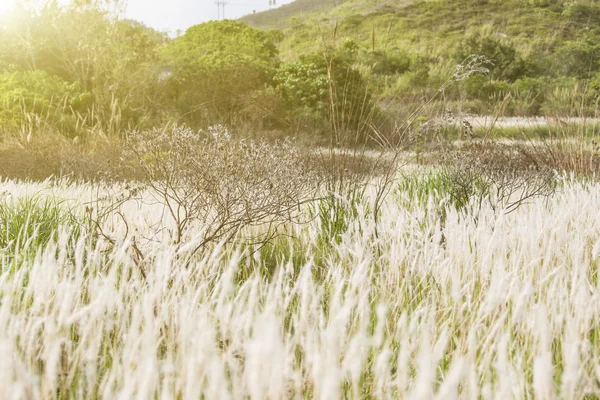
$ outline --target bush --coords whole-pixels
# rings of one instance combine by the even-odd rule
[[[506,82],[489,80],[491,79],[487,76],[481,75],[474,75],[464,81],[461,85],[463,89],[469,98],[480,99],[488,101],[493,99],[495,96],[505,94],[509,92],[510,85]]]
[[[513,115],[538,115],[545,100],[545,88],[548,82],[537,78],[524,77],[519,79],[510,85],[511,101],[509,107],[510,107]]]
[[[171,217],[173,228],[168,231],[170,242],[178,246],[189,244],[199,251],[210,243],[232,240],[243,230],[259,225],[269,228],[252,237],[258,242],[268,241],[276,232],[279,225],[293,219],[296,211],[302,204],[314,198],[319,184],[301,150],[287,141],[270,144],[263,142],[234,140],[225,128],[218,126],[205,131],[196,132],[188,128],[176,127],[168,131],[158,129],[142,132],[133,132],[130,137],[128,155],[138,162],[144,174],[143,182],[151,193],[165,203],[165,213]],[[98,226],[102,227],[104,218],[111,216],[123,202],[122,198],[97,215]],[[125,198],[140,199],[140,189],[129,191]],[[190,235],[191,227],[203,233],[198,238]],[[155,233],[164,231],[166,227],[160,226]]]
[[[409,78],[410,84],[417,87],[426,85],[429,77],[430,69],[429,63],[427,59],[421,56],[416,56],[412,61],[410,65],[409,72]]]
[[[568,42],[555,51],[552,62],[554,70],[554,74],[559,75],[576,77],[581,78],[588,78],[590,74],[600,70],[600,44],[598,44],[598,38],[589,38],[588,40],[580,41]]]
[[[301,61],[284,63],[280,65],[274,77],[274,81],[277,88],[287,106],[288,112],[288,118],[297,119],[317,120],[326,117],[329,101],[328,97],[329,89],[329,83],[325,68],[321,62],[305,59],[301,59]]]
[[[19,132],[27,134],[40,131],[51,130],[56,130],[66,136],[74,136],[77,132],[77,120],[76,113],[85,109],[90,104],[90,95],[86,93],[81,93],[78,84],[66,82],[60,78],[38,70],[39,71],[15,72],[5,72],[0,74],[0,128],[6,132]]]
[[[366,64],[372,67],[373,73],[380,75],[392,75],[405,73],[411,68],[411,61],[408,55],[401,53],[386,53],[379,51],[368,53],[365,59]]]
[[[571,19],[576,20],[582,20],[587,22],[591,24],[597,24],[600,20],[600,7],[595,4],[585,4],[579,1],[568,1],[563,4],[563,10],[562,15]]]
[[[55,137],[42,137],[24,146],[19,143],[4,143],[0,149],[0,178],[5,179],[11,179],[33,181],[53,180],[65,177],[75,180],[102,182],[107,182],[139,179],[143,176],[134,163],[122,157],[122,144],[117,141],[92,140],[84,141],[61,140]]]
[[[235,122],[255,91],[261,90],[270,85],[278,62],[277,56],[278,52],[271,40],[277,39],[277,35],[252,28],[240,22],[228,21],[209,22],[192,27],[182,36],[171,42],[164,50],[162,55],[168,74],[167,83],[169,100],[176,108],[183,121],[193,126],[205,126],[217,123],[226,123],[230,125]]]
[[[600,72],[597,72],[592,78],[590,81],[590,87],[594,92],[597,96],[600,96]]]
[[[364,135],[363,130],[377,111],[373,99],[372,94],[367,82],[360,72],[354,68],[355,56],[346,46],[338,51],[322,55],[316,54],[300,57],[300,61],[282,64],[277,70],[274,80],[277,89],[281,94],[288,107],[288,117],[295,121],[302,120],[307,117],[314,121],[325,120],[329,122],[330,128],[338,134],[342,132],[352,132]],[[334,142],[341,144],[341,140],[338,136]]]
[[[365,19],[366,18],[362,15],[358,14],[352,14],[343,19],[343,23],[344,25],[348,25],[350,27],[356,27],[361,25]]]
[[[550,4],[550,0],[528,0],[528,2],[531,6],[536,7],[544,8],[549,6]]]
[[[552,90],[547,90],[541,112],[545,115],[556,117],[589,116],[594,117],[598,115],[598,95],[593,88],[594,80],[590,82],[582,81],[576,78],[561,77],[553,80]]]
[[[492,79],[504,80],[512,82],[527,74],[531,68],[526,61],[518,55],[516,49],[509,44],[502,43],[501,41],[488,37],[480,39],[475,37],[471,37],[461,44],[460,48],[455,54],[454,58],[459,62],[471,55],[475,54],[483,56],[490,60],[485,66],[490,71],[490,75]]]
[[[446,177],[450,182],[450,199],[458,207],[463,207],[473,200],[480,204],[484,201],[488,202],[493,209],[497,208],[506,212],[511,212],[536,197],[547,197],[554,193],[556,186],[554,169],[549,159],[536,149],[529,148],[525,145],[504,145],[491,142],[470,143],[457,151],[451,152],[445,155],[443,161]]]

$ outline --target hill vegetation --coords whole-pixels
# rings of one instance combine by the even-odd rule
[[[118,15],[122,0],[74,0],[68,5],[41,0],[41,8],[19,7],[0,19],[0,358],[0,398],[270,398],[376,399],[385,398],[495,398],[584,399],[600,397],[600,234],[597,206],[600,200],[600,123],[586,117],[595,115],[600,94],[599,6],[595,2],[523,1],[302,1],[239,21],[216,21],[194,26],[175,39]],[[546,119],[520,141],[520,133],[495,124],[499,115],[579,116],[565,121]],[[492,121],[482,128],[472,127],[475,119]]]
[[[497,104],[509,96],[504,112],[514,115],[540,115],[573,113],[573,99],[581,100],[584,92],[589,98],[596,98],[600,87],[600,5],[595,1],[533,0],[468,0],[434,1],[425,0],[383,1],[348,0],[329,3],[321,6],[310,0],[298,0],[287,7],[246,16],[241,20],[261,29],[282,28],[285,36],[280,46],[282,60],[296,60],[303,54],[322,51],[324,43],[340,45],[352,41],[360,54],[358,63],[370,67],[379,80],[384,97],[392,97],[404,105],[411,97],[418,102],[431,95],[447,77],[448,71],[470,54],[480,54],[489,58],[490,75],[474,77],[446,94],[446,101],[452,101],[464,111],[483,114],[492,112]],[[587,112],[594,113],[596,107],[590,106]]]
[[[192,27],[181,36],[174,39],[134,21],[122,19],[101,1],[75,2],[65,6],[49,0],[42,8],[17,8],[0,22],[0,131],[3,138],[16,137],[29,143],[54,132],[59,136],[82,141],[96,137],[123,138],[128,132],[172,124],[185,124],[196,129],[222,124],[249,135],[271,133],[278,136],[293,135],[329,143],[344,130],[364,142],[374,130],[384,136],[417,110],[424,122],[439,112],[512,115],[595,116],[600,84],[600,5],[590,1],[534,0],[373,1],[343,0],[320,1],[298,0],[283,7],[245,17],[240,21],[215,21]],[[448,85],[456,66],[475,54],[481,56],[474,72]],[[431,106],[427,111],[419,107],[425,103]]]

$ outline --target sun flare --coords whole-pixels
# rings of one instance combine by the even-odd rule
[[[1,1],[0,2],[0,19],[2,19],[13,6],[14,4],[13,0],[3,0]]]

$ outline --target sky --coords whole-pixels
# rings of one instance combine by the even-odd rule
[[[161,31],[167,31],[174,35],[178,29],[184,31],[190,26],[218,18],[217,6],[214,0],[128,0],[127,8],[125,12],[125,17],[143,22],[144,24]],[[228,3],[225,7],[225,18],[234,19],[253,12],[254,10],[261,11],[269,9],[269,0],[223,0]],[[18,0],[0,0],[0,15],[12,6]],[[289,3],[294,0],[277,0],[278,5]]]
[[[128,0],[128,5],[126,13],[127,17],[141,21],[154,28],[160,30],[174,32],[178,29],[184,30],[193,25],[218,18],[218,10],[215,0]],[[260,11],[269,9],[269,0],[224,0],[228,3],[225,7],[225,18],[234,19],[253,12],[253,10]],[[277,0],[278,5],[289,3],[293,0]]]

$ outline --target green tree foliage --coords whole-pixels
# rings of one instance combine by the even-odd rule
[[[561,75],[582,78],[586,79],[598,71],[600,71],[600,36],[593,35],[584,41],[579,41],[567,42],[557,49],[552,61],[554,75]]]
[[[590,95],[599,95],[600,51],[600,5],[593,1],[537,0],[491,0],[419,1],[385,6],[354,2],[352,10],[331,1],[331,14],[320,5],[318,14],[303,16],[286,28],[286,23],[269,25],[284,29],[259,30],[238,21],[210,22],[192,27],[176,40],[136,22],[120,18],[125,0],[75,0],[68,3],[54,0],[35,0],[40,7],[28,8],[22,5],[0,17],[0,129],[4,132],[58,131],[70,137],[92,134],[121,135],[131,129],[146,129],[172,121],[200,128],[219,123],[261,130],[265,128],[306,130],[361,130],[378,111],[375,104],[385,98],[401,109],[416,106],[434,93],[456,64],[473,53],[489,58],[489,76],[476,76],[446,91],[444,101],[469,101],[482,114],[507,95],[513,96],[505,111],[538,113],[560,103],[557,93],[590,85]],[[280,14],[295,9],[291,6],[272,11]],[[470,38],[464,40],[465,29],[470,32]]]
[[[323,54],[302,55],[299,61],[284,63],[279,67],[275,75],[275,83],[278,90],[285,102],[289,117],[297,122],[305,123],[326,120],[337,130],[361,130],[361,124],[369,122],[376,108],[373,99],[372,93],[367,81],[354,66],[357,61],[358,49],[350,42],[344,42],[339,49]]]
[[[195,125],[206,123],[235,123],[239,113],[246,108],[256,91],[264,89],[270,84],[278,62],[278,50],[271,40],[276,35],[263,32],[239,22],[226,20],[210,22],[192,27],[182,36],[173,41],[162,50],[162,57],[168,79],[169,93],[180,115],[185,116],[185,122]]]
[[[491,61],[484,66],[490,70],[490,77],[493,79],[505,80],[511,82],[515,81],[529,72],[530,67],[526,61],[519,56],[515,48],[509,44],[490,37],[479,38],[475,37],[471,37],[462,43],[455,55],[455,61],[460,62],[470,55],[476,54],[484,56]]]
[[[328,96],[329,84],[326,67],[322,61],[305,57],[301,57],[300,61],[289,62],[281,64],[276,72],[274,79],[278,90],[284,100],[289,117],[305,121],[314,121],[326,116],[329,105],[329,100]]]
[[[61,133],[72,137],[76,132],[77,120],[75,115],[86,108],[91,100],[89,94],[81,93],[78,83],[69,83],[56,76],[51,75],[44,71],[17,71],[0,73],[0,129],[7,131],[14,131],[26,134],[30,134],[33,127],[47,130],[57,129]]]
[[[91,99],[87,113],[78,113],[82,123],[89,128],[109,133],[122,131],[128,127],[137,126],[152,113],[156,98],[162,92],[158,87],[157,49],[165,41],[166,37],[134,21],[120,20],[111,15],[108,11],[92,2],[75,2],[63,7],[52,0],[39,9],[27,9],[23,7],[16,9],[5,24],[6,29],[0,31],[0,61],[19,71],[44,71],[71,84],[76,84],[81,92],[88,94]]]

